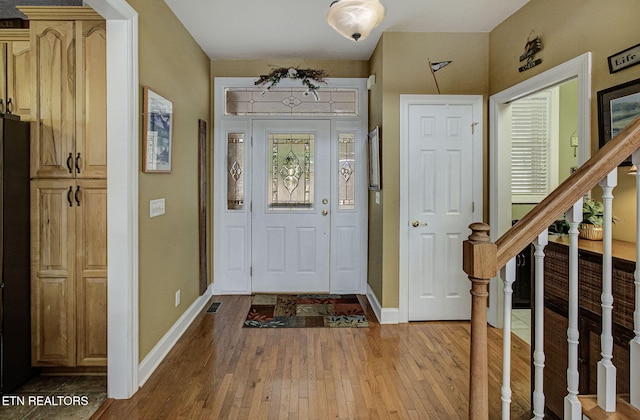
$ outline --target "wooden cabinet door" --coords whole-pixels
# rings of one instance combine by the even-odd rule
[[[76,95],[76,139],[74,161],[77,178],[105,178],[107,174],[106,107],[106,26],[104,21],[76,21],[77,54]]]
[[[6,109],[5,106],[5,102],[7,95],[7,79],[8,75],[7,70],[7,57],[8,43],[0,42],[0,106],[0,113],[4,113]]]
[[[73,184],[64,180],[34,180],[31,186],[31,217],[32,221],[31,236],[32,256],[31,281],[32,361],[34,366],[74,366],[76,361],[76,333],[75,328],[76,306],[74,278],[75,244],[74,232],[75,226],[75,210],[72,206],[73,192]]]
[[[107,211],[106,180],[77,180],[74,192],[74,206],[76,214],[75,247],[76,251],[77,341],[77,366],[107,366],[107,360]]]
[[[32,21],[31,25],[32,91],[33,120],[35,124],[31,141],[31,176],[41,178],[73,177],[75,132],[75,53],[74,30],[75,25],[73,21]]]
[[[7,44],[7,88],[6,99],[11,101],[8,109],[14,114],[19,115],[22,121],[27,121],[31,120],[31,53],[30,42],[26,41],[15,41]]]

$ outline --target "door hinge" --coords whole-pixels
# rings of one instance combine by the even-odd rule
[[[475,202],[472,202],[472,213],[475,213]]]
[[[251,214],[252,211],[252,201],[250,201],[249,206],[249,210]]]
[[[251,265],[250,270],[250,277],[252,277],[253,269]]]
[[[478,122],[473,122],[471,125],[472,131],[472,135],[475,134],[475,126],[479,124]]]

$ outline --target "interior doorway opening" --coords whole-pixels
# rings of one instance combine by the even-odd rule
[[[590,130],[591,66],[591,53],[586,53],[492,96],[489,103],[490,121],[490,194],[490,214],[491,238],[494,242],[511,227],[513,218],[511,170],[512,164],[512,103],[535,93],[572,81],[576,84],[577,98],[576,104],[577,122],[575,134],[577,138],[576,157],[578,166],[587,161],[590,156],[591,135]],[[490,299],[488,311],[488,322],[494,327],[502,327],[503,323],[504,294],[502,292],[503,281],[498,277],[491,280],[490,287]],[[559,139],[571,145],[573,132],[568,139]]]

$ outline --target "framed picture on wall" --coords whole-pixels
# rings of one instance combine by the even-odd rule
[[[144,121],[143,136],[143,172],[160,173],[171,173],[172,144],[173,112],[173,102],[168,100],[145,85],[143,93],[143,102]]]
[[[640,115],[640,79],[636,79],[607,89],[602,90],[597,93],[598,107],[599,146],[602,147],[613,138],[638,116]],[[628,157],[620,166],[631,166],[631,158]]]
[[[368,134],[369,156],[369,190],[381,190],[381,160],[380,137],[380,131],[378,125]]]

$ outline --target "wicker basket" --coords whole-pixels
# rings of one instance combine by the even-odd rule
[[[588,240],[599,241],[603,239],[603,226],[598,226],[591,224],[580,224],[579,229],[579,237]]]

